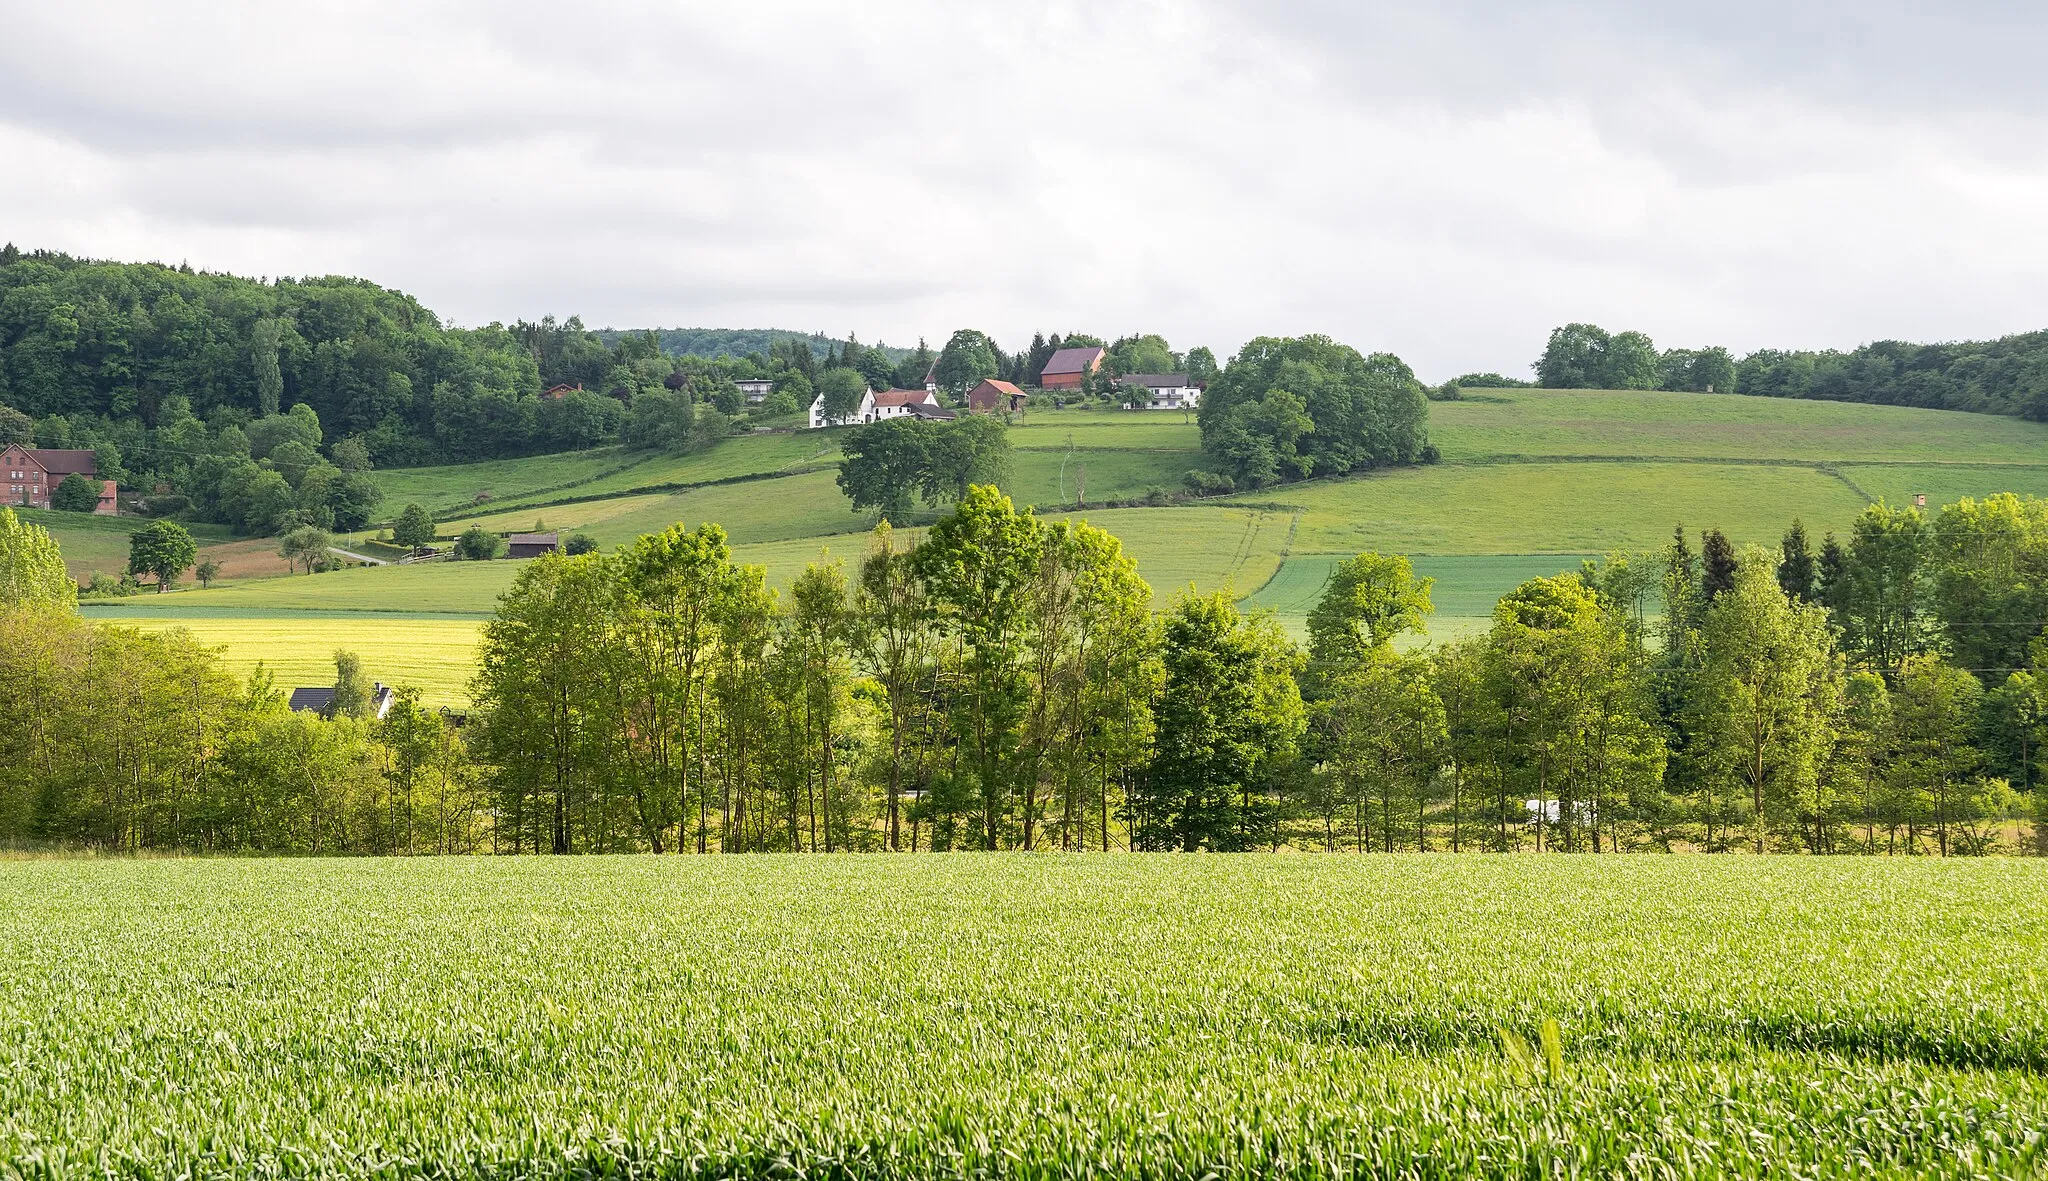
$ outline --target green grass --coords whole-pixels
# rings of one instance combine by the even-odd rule
[[[77,577],[95,570],[116,576],[126,570],[129,557],[130,534],[149,523],[147,519],[127,516],[115,517],[14,507],[13,511],[22,522],[35,525],[49,531],[60,547],[68,569]],[[233,541],[233,533],[221,526],[191,524],[186,526],[203,549]]]
[[[2048,1024],[2039,996],[2048,951],[2048,866],[2039,862],[1725,857],[951,857],[20,861],[0,867],[0,1163],[31,1176],[1172,1176],[2018,1176],[2039,1172],[2048,1117]],[[1501,1028],[1536,1044],[1544,1018],[1558,1024],[1556,1067],[1539,1048],[1532,1069],[1504,1053]]]
[[[1410,561],[1417,575],[1433,579],[1432,600],[1436,610],[1433,620],[1488,618],[1497,600],[1528,579],[1577,570],[1581,560],[1594,554],[1519,554],[1467,556],[1413,556]],[[1282,620],[1304,619],[1320,598],[1333,566],[1352,555],[1312,554],[1288,557],[1271,580],[1250,597],[1248,607],[1273,610]]]
[[[188,590],[172,596],[180,613],[193,609],[236,609],[249,612],[248,619],[263,614],[347,611],[381,614],[487,614],[495,610],[496,600],[526,563],[502,560],[487,562],[437,562],[410,566],[358,567],[326,573],[259,580],[204,590]],[[135,604],[139,610],[154,613],[155,607],[135,599],[120,602]]]
[[[1430,405],[1430,433],[1450,462],[1508,456],[1599,456],[1629,458],[1716,458],[1899,462],[2003,462],[2048,466],[2048,425],[1992,415],[1817,401],[1631,391],[1474,390],[1472,400]]]
[[[1352,554],[1362,550],[1414,554],[1580,553],[1657,547],[1667,542],[1674,524],[1681,521],[1692,531],[1719,526],[1737,542],[1775,543],[1793,516],[1802,516],[1810,529],[1845,528],[1866,503],[1846,483],[1807,467],[1647,462],[1459,465],[1391,470],[1346,480],[1314,482],[1240,495],[1237,502],[1294,506],[1304,510],[1293,552]]]
[[[1118,535],[1155,593],[1155,606],[1164,608],[1173,596],[1191,584],[1202,593],[1231,589],[1241,594],[1264,583],[1280,565],[1289,525],[1287,515],[1255,510],[1203,507],[1164,509],[1115,509],[1045,515],[1047,520],[1080,519]],[[785,589],[809,562],[840,559],[851,570],[868,550],[872,539],[863,532],[824,538],[806,538],[734,547],[735,561],[763,566],[770,585]],[[904,535],[920,536],[922,529],[910,529]]]
[[[604,449],[474,463],[376,471],[371,476],[386,496],[382,509],[394,518],[406,504],[416,502],[437,511],[469,505],[478,494],[488,494],[495,500],[514,500],[543,489],[550,489],[593,479],[599,475],[642,462],[642,457],[616,448]]]

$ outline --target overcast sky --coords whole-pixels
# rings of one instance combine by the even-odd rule
[[[115,3],[0,0],[0,238],[98,257],[163,260],[254,275],[351,273],[406,290],[461,325],[579,312],[591,326],[790,327],[905,345],[974,325],[1015,349],[1034,331],[1155,332],[1226,354],[1251,335],[1324,332],[1364,349],[1397,351],[1431,381],[1476,368],[1523,374],[1552,326],[1573,319],[1648,331],[1662,345],[1846,347],[1874,338],[1969,339],[2048,326],[2048,4],[1726,1],[1709,5],[1587,0],[1367,4],[1355,0],[783,3]]]

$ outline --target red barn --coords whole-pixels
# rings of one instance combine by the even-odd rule
[[[100,515],[113,515],[116,511],[116,482],[97,480],[95,452],[88,450],[26,448],[17,443],[0,450],[0,503],[43,509],[51,508],[51,495],[67,475],[77,474],[98,484],[98,502],[93,511]]]
[[[985,379],[967,393],[967,408],[974,413],[996,413],[1020,410],[1028,397],[1023,391],[1011,383],[995,379]]]
[[[1092,347],[1061,348],[1049,358],[1041,374],[1040,387],[1047,390],[1080,388],[1086,376],[1099,369],[1106,354],[1104,347]]]

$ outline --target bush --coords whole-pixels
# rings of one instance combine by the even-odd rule
[[[1424,445],[1418,457],[1420,463],[1426,465],[1433,465],[1441,462],[1441,453],[1439,447],[1432,442]]]
[[[99,489],[97,483],[77,473],[72,473],[65,476],[51,494],[51,508],[62,511],[90,513],[98,507]]]
[[[1188,488],[1199,496],[1225,494],[1235,490],[1235,482],[1229,474],[1200,470],[1192,470],[1185,475],[1184,481]]]
[[[576,556],[596,552],[599,547],[596,539],[585,533],[572,533],[563,541],[563,552],[570,556]]]
[[[498,556],[503,546],[502,539],[479,526],[471,526],[457,538],[454,547],[456,557],[460,560],[490,560]]]

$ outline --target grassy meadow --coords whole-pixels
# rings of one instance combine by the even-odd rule
[[[2018,859],[1259,857],[1113,858],[961,854],[943,857],[0,861],[0,1159],[24,1175],[157,1177],[274,1175],[1051,1177],[1056,1176],[2038,1176],[2048,1115],[2048,1029],[2039,989],[2048,943],[2048,865]]]
[[[1734,541],[1773,544],[1795,516],[1814,538],[1845,529],[1867,502],[1927,496],[1930,506],[2007,490],[2048,496],[2048,426],[1993,416],[1852,404],[1650,392],[1491,390],[1431,406],[1431,429],[1444,463],[1239,493],[1194,504],[1074,509],[1081,499],[1129,504],[1181,489],[1185,473],[1203,466],[1198,428],[1180,414],[1034,408],[1011,428],[1014,456],[1005,491],[1050,516],[1082,517],[1119,535],[1164,604],[1182,588],[1229,589],[1299,633],[1333,562],[1365,549],[1408,554],[1437,582],[1433,639],[1482,628],[1495,600],[1525,578],[1575,568],[1585,555],[1662,547],[1675,523],[1724,529]],[[412,500],[441,510],[444,536],[474,524],[504,532],[539,527],[587,533],[608,548],[675,524],[721,523],[741,560],[765,566],[771,585],[784,586],[821,553],[852,560],[865,550],[872,517],[855,513],[835,484],[836,431],[756,432],[680,458],[610,449],[520,460],[376,472],[390,514]],[[388,624],[428,616],[486,617],[519,567],[509,562],[360,569],[289,579],[271,541],[243,541],[200,529],[207,556],[222,562],[227,585],[113,607],[128,618],[191,619],[190,608],[214,613],[207,636],[228,646],[231,660],[324,661],[345,625],[325,619],[297,645],[292,628],[313,614],[358,613],[349,636],[397,679],[416,675],[437,694],[467,681],[460,642],[433,642]],[[36,513],[57,531],[74,572],[124,569],[129,522]]]

